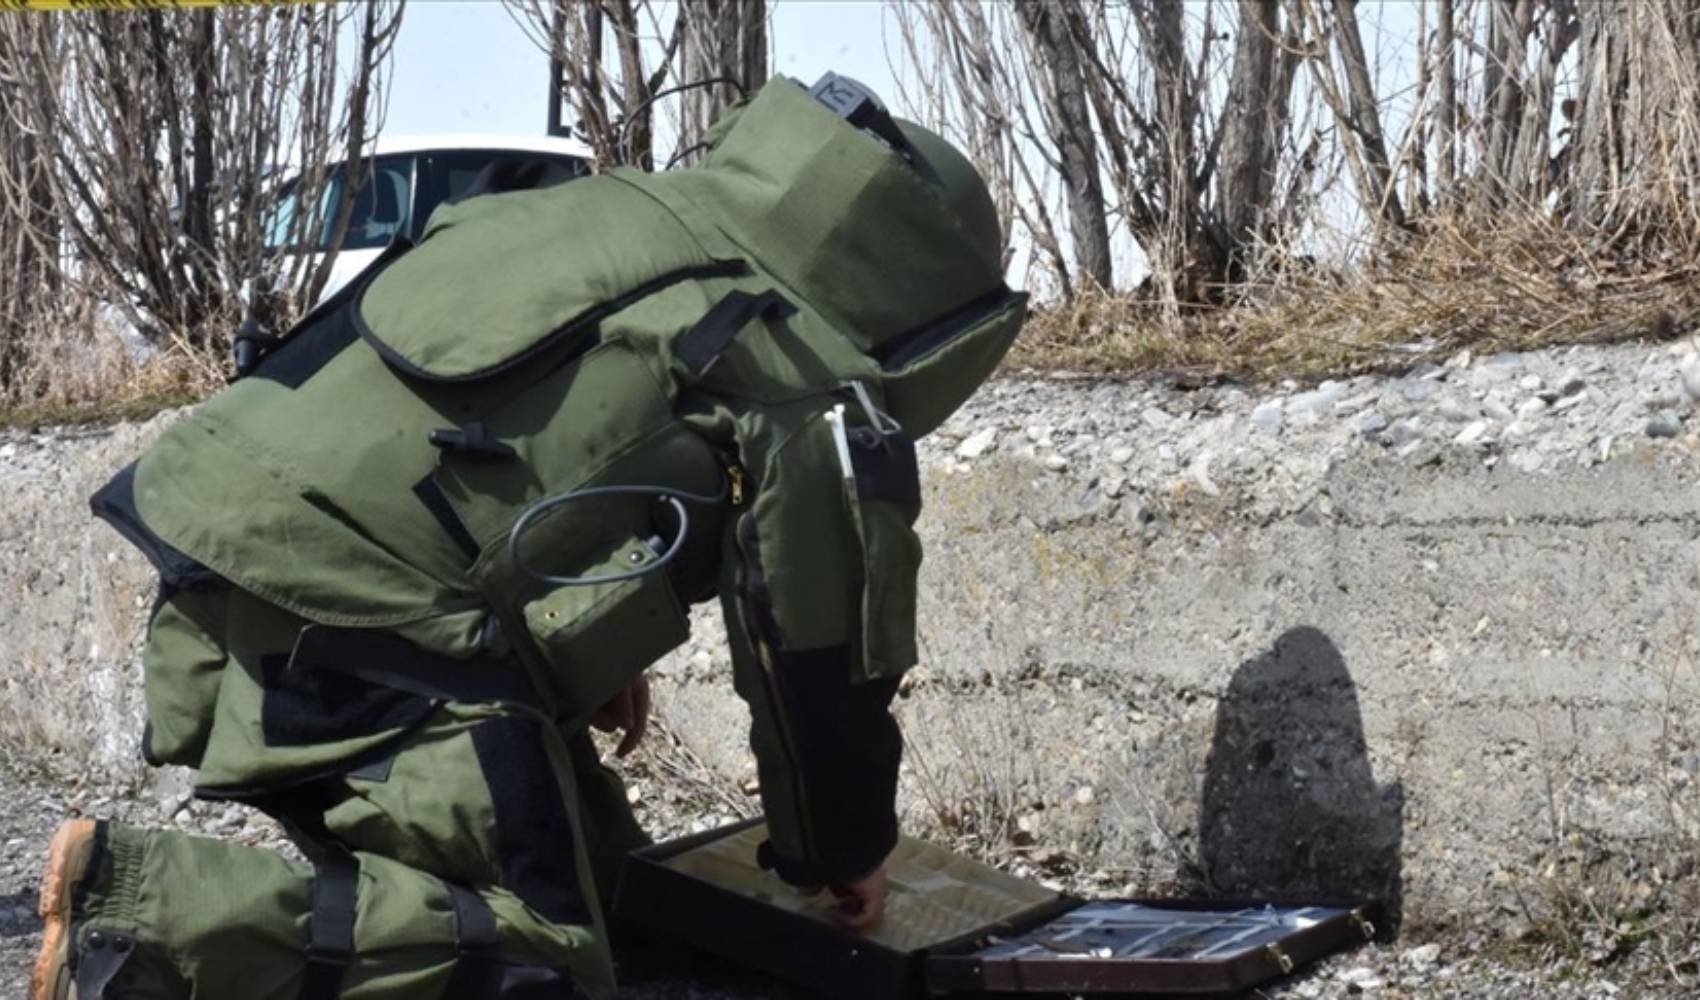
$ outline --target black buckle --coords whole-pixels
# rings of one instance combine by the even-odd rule
[[[240,379],[251,373],[279,342],[279,338],[267,333],[252,315],[243,321],[233,342],[232,349],[235,378]]]
[[[472,421],[451,429],[436,429],[428,432],[428,440],[430,444],[446,452],[453,452],[479,458],[510,459],[517,457],[517,452],[490,433],[486,425],[480,421]]]
[[[88,1000],[102,1000],[108,986],[134,952],[135,942],[133,936],[107,930],[96,930],[89,934],[83,946],[77,950],[75,983],[78,997]]]

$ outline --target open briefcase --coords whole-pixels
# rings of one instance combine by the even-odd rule
[[[766,834],[758,819],[634,851],[627,860],[614,904],[616,918],[654,934],[754,967],[829,996],[868,998],[1015,994],[1230,995],[1291,973],[1300,966],[1373,938],[1372,906],[1183,900],[1086,900],[1061,894],[912,838],[904,838],[887,861],[890,891],[885,922],[865,935],[843,929],[830,922],[831,896],[803,897],[756,864],[756,850]]]

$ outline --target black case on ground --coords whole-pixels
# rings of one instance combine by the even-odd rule
[[[1062,895],[956,938],[915,950],[900,950],[669,867],[669,860],[760,824],[753,820],[634,851],[627,860],[614,905],[615,918],[657,935],[745,964],[828,996],[851,998],[906,998],[1013,994],[1216,995],[1237,993],[1281,977],[1319,958],[1362,944],[1374,936],[1374,904],[1356,904],[1222,900],[1088,900]]]

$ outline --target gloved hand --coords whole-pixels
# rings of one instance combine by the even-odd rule
[[[831,912],[834,919],[848,929],[859,931],[871,930],[883,920],[888,890],[886,869],[883,864],[870,874],[850,882],[831,884],[826,887],[837,900],[837,904]],[[798,890],[808,896],[820,892],[820,886]]]
[[[646,731],[651,705],[651,691],[647,678],[641,674],[617,695],[594,712],[590,718],[591,726],[602,733],[623,730],[623,734],[614,754],[623,758],[639,745]]]

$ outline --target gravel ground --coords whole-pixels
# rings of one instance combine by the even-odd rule
[[[1251,995],[1292,998],[1338,998],[1370,995],[1390,998],[1443,997],[1573,1000],[1619,997],[1675,997],[1692,994],[1645,984],[1656,971],[1647,960],[1633,960],[1602,970],[1561,962],[1517,961],[1475,953],[1469,940],[1365,947],[1318,965],[1285,982]],[[167,810],[175,811],[177,828],[230,836],[254,844],[280,846],[282,840],[269,821],[236,807],[183,803],[178,808],[154,806],[147,796],[125,796],[91,786],[65,786],[0,766],[0,846],[0,997],[23,997],[40,932],[34,912],[35,893],[48,839],[58,822],[67,815],[102,815],[140,823],[161,823]],[[668,967],[647,969],[632,977],[621,995],[641,1000],[758,1000],[772,997],[799,1000],[809,994],[712,961],[686,959]],[[688,796],[667,797],[646,816],[651,829],[667,835],[696,825],[695,815],[673,811],[691,802]]]
[[[1196,387],[1142,380],[1011,378],[992,384],[921,447],[925,461],[946,475],[996,451],[1028,456],[1052,472],[1082,481],[1078,511],[1051,512],[1048,517],[1104,516],[1108,506],[1143,524],[1151,505],[1184,489],[1228,497],[1246,517],[1270,516],[1328,500],[1316,490],[1331,464],[1359,449],[1377,449],[1401,461],[1507,463],[1523,472],[1559,475],[1639,448],[1700,447],[1693,407],[1700,394],[1700,364],[1691,343],[1631,345],[1480,358],[1465,354],[1394,377],[1354,377],[1311,387],[1290,383],[1261,389],[1226,385]],[[1602,966],[1491,946],[1467,936],[1359,949],[1258,995],[1313,998],[1356,996],[1526,998],[1676,997],[1694,994],[1667,984],[1655,956],[1639,950]],[[39,933],[33,901],[44,850],[54,826],[66,815],[96,815],[234,837],[256,844],[281,843],[272,824],[237,807],[202,804],[170,790],[125,791],[99,781],[51,782],[37,768],[0,763],[0,997],[21,997]],[[632,997],[753,997],[801,995],[732,969],[701,965],[644,976],[626,992]],[[663,836],[716,824],[737,812],[724,791],[718,801],[685,792],[647,795],[639,805],[653,831]],[[77,433],[0,434],[0,462],[27,471],[32,463],[50,463]]]

